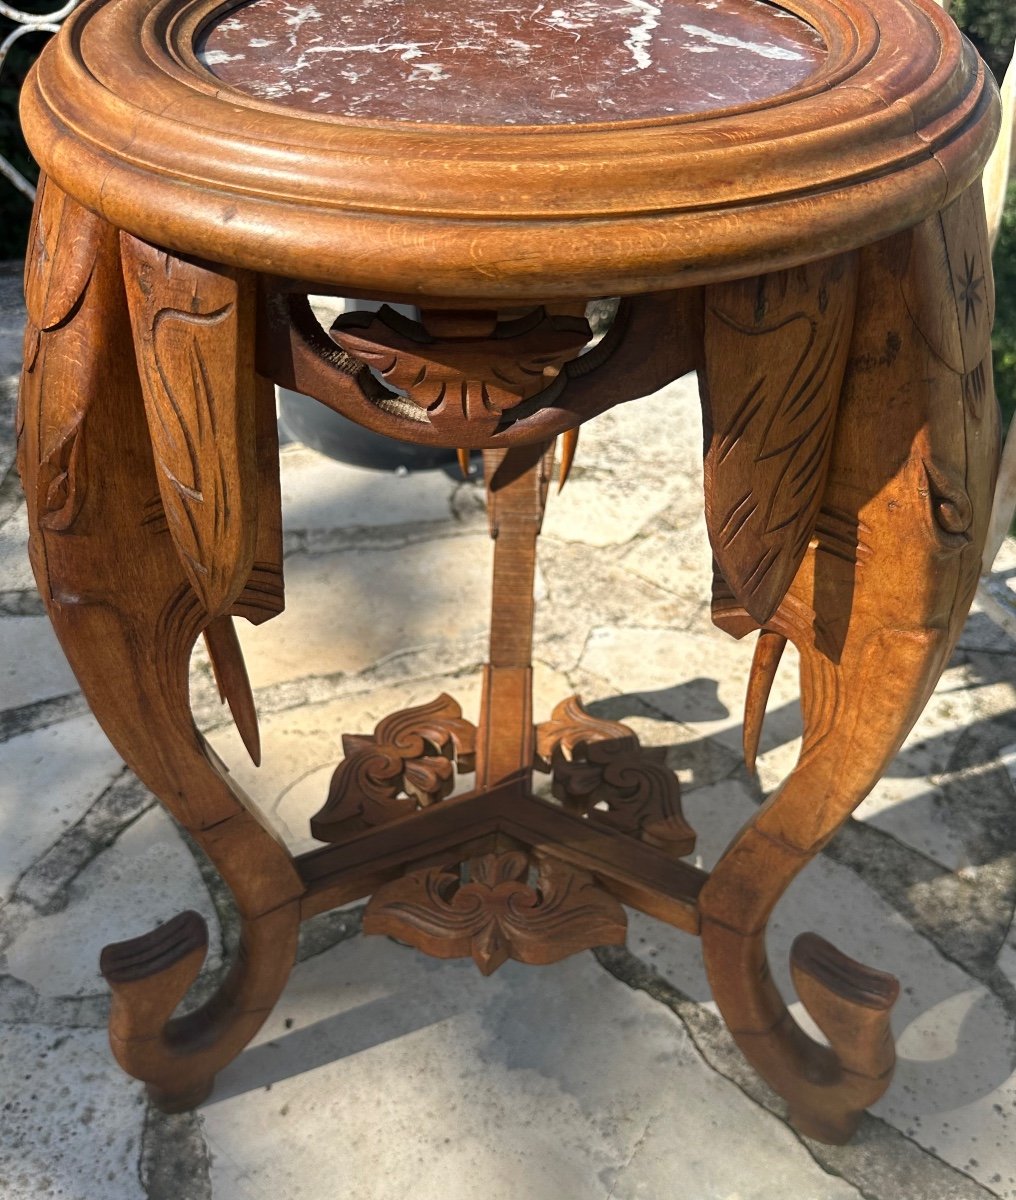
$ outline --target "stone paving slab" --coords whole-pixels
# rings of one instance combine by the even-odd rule
[[[202,1115],[213,1158],[213,1194],[223,1200],[251,1200],[283,1195],[309,1200],[331,1194],[361,1200],[484,1194],[494,1200],[556,1200],[560,1197],[737,1196],[747,1200],[782,1200],[793,1195],[855,1200],[861,1194],[845,1181],[827,1176],[779,1122],[705,1064],[675,1014],[609,976],[588,954],[534,972],[511,962],[486,981],[466,962],[436,962],[383,939],[356,939],[298,968],[276,1012]]]
[[[511,963],[485,981],[468,962],[436,962],[384,939],[362,939],[356,905],[309,923],[301,939],[301,960],[274,1016],[197,1112],[169,1118],[146,1107],[141,1087],[121,1075],[105,1045],[106,996],[95,966],[99,946],[143,931],[183,908],[198,908],[213,929],[205,993],[230,957],[236,922],[229,898],[204,861],[113,754],[81,699],[44,620],[26,568],[24,509],[11,475],[10,420],[0,422],[0,1192],[1,1200],[333,1200],[447,1200],[476,1192],[501,1200],[945,1200],[1016,1199],[1016,823],[1016,642],[981,602],[927,711],[881,785],[779,905],[769,940],[775,978],[785,988],[791,938],[813,928],[859,959],[899,973],[905,988],[893,1021],[900,1048],[896,1081],[849,1147],[834,1149],[803,1140],[785,1125],[783,1106],[744,1064],[709,1000],[696,940],[632,912],[629,944],[537,970]],[[538,719],[572,691],[597,715],[629,722],[645,744],[664,747],[699,838],[694,860],[706,867],[795,759],[800,724],[793,656],[788,651],[770,705],[756,780],[740,764],[740,713],[750,652],[708,625],[709,553],[702,520],[698,404],[689,380],[605,415],[584,428],[572,480],[550,503],[540,557],[535,698]],[[295,851],[309,847],[306,821],[323,800],[344,732],[368,732],[387,712],[449,691],[475,720],[489,598],[490,549],[480,487],[441,470],[396,476],[335,464],[296,444],[282,452],[289,607],[284,618],[242,633],[263,725],[264,767],[252,767],[218,699],[201,648],[193,655],[192,700],[200,727]],[[0,270],[0,334],[16,329],[7,277]],[[16,338],[0,339],[0,383],[10,389]],[[1016,571],[1016,548],[1007,545],[1002,569]]]

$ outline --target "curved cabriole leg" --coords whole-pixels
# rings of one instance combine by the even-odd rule
[[[861,253],[857,311],[828,478],[813,540],[787,594],[764,627],[749,704],[752,743],[783,637],[795,641],[801,655],[804,738],[800,759],[792,774],[732,842],[700,895],[705,964],[719,1008],[746,1058],[787,1101],[796,1128],[822,1141],[841,1144],[851,1136],[864,1109],[888,1087],[894,1060],[888,1020],[898,986],[892,977],[853,962],[811,934],[795,943],[792,966],[797,993],[831,1045],[819,1045],[797,1026],[769,975],[764,936],[770,914],[786,888],[877,782],[926,702],[953,647],[975,591],[998,455],[998,419],[990,375],[991,271],[980,189],[977,185],[932,219]],[[717,623],[740,635],[759,625],[729,593],[714,606]]]
[[[181,263],[163,268],[175,292],[153,270],[145,277],[129,262],[147,297],[134,305],[140,355],[150,373],[148,419],[161,431],[150,439],[123,281],[118,233],[46,182],[40,190],[26,275],[29,318],[19,420],[19,464],[29,506],[31,562],[51,620],[92,709],[119,753],[209,855],[234,894],[242,919],[241,950],[225,982],[209,1003],[182,1019],[171,1015],[202,966],[206,937],[202,919],[191,913],[131,943],[107,948],[102,963],[114,992],[110,1042],[124,1070],[147,1082],[155,1103],[172,1110],[193,1105],[210,1089],[215,1073],[252,1037],[277,999],[294,959],[301,883],[286,850],[216,761],[192,722],[188,693],[188,655],[201,630],[246,609],[248,584],[270,557],[271,521],[238,509],[254,452],[252,405],[267,394],[237,349],[247,315],[246,283]],[[144,342],[144,303],[153,304],[154,365]],[[238,688],[236,663],[230,663],[224,687]],[[150,446],[162,444],[158,475]],[[231,418],[232,386],[240,397]],[[179,451],[189,447],[190,470]]]

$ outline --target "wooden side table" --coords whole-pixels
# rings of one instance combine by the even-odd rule
[[[997,462],[998,422],[991,377],[992,277],[978,177],[998,128],[998,96],[979,59],[932,0],[627,0],[565,0],[563,6],[362,0],[322,10],[273,0],[113,0],[85,3],[46,50],[23,91],[23,125],[44,171],[27,265],[27,325],[18,454],[30,511],[32,563],[51,618],[92,709],[122,756],[205,850],[234,892],[243,940],[225,984],[202,1009],[172,1016],[203,964],[207,931],[193,912],[103,954],[114,1054],[167,1111],[196,1105],[276,1004],[292,966],[301,920],[366,895],[365,926],[444,957],[471,955],[485,973],[510,957],[536,965],[625,937],[623,901],[700,938],[716,1002],[745,1056],[788,1102],[795,1126],[820,1140],[843,1142],[889,1082],[894,1056],[888,1018],[899,984],[807,933],[793,947],[794,984],[829,1044],[818,1044],[794,1022],[768,975],[764,931],[777,899],[877,781],[936,684],[974,594]],[[495,570],[490,649],[478,726],[446,695],[345,739],[345,754],[312,827],[323,848],[294,858],[204,744],[188,709],[187,659],[201,633],[248,750],[259,758],[256,714],[232,620],[268,621],[284,604],[273,383],[297,388],[368,427],[418,443],[484,449]],[[558,435],[566,476],[582,421],[697,367],[705,415],[705,508],[715,558],[714,621],[737,637],[758,633],[743,729],[750,766],[779,656],[790,639],[801,653],[804,741],[798,765],[707,874],[684,861],[694,844],[674,778],[623,725],[593,719],[574,698],[534,718],[530,696],[535,549]],[[327,332],[313,320],[306,295],[389,296],[420,306],[419,323],[387,311],[346,316]],[[604,295],[623,298],[610,331],[591,348],[584,304]],[[552,772],[555,802],[533,796],[532,771]],[[452,796],[453,766],[477,772],[473,791]]]

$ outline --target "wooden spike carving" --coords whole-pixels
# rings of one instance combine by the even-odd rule
[[[548,964],[597,945],[624,944],[627,918],[619,902],[595,884],[590,874],[550,858],[537,857],[538,876],[534,885],[529,882],[530,862],[526,852],[514,851],[470,860],[468,882],[463,882],[458,867],[435,867],[413,871],[378,890],[365,910],[363,928],[367,934],[388,934],[440,958],[472,956],[483,975],[489,975],[509,958],[535,965]]]
[[[758,748],[768,700],[787,641],[786,637],[771,631],[762,630],[756,643],[746,697],[743,730],[743,747],[745,763],[749,773],[754,774]]]
[[[642,748],[635,734],[624,724],[596,719],[584,710],[577,695],[556,705],[551,721],[537,726],[537,768],[553,772],[553,794],[569,808],[588,817],[588,819],[667,850],[677,858],[692,853],[697,838],[682,813],[679,781],[653,751]]]
[[[223,268],[211,270],[162,252],[124,233],[121,237],[126,287],[161,495],[171,533],[187,577],[210,617],[226,613],[249,579],[254,560],[258,495],[256,464],[253,355],[254,279]]]
[[[579,439],[580,427],[577,426],[564,432],[561,441],[562,450],[558,486],[558,494],[562,491],[569,477],[575,457]]]
[[[476,727],[462,717],[460,705],[444,693],[430,703],[402,710],[381,720],[371,736],[343,735],[345,758],[335,770],[325,804],[311,820],[312,835],[322,841],[338,841],[363,828],[377,826],[442,800],[453,788],[453,764],[466,771],[474,767]]]
[[[242,740],[254,764],[259,767],[261,759],[261,748],[257,712],[243,656],[232,617],[225,616],[214,619],[204,630],[204,636],[220,698],[228,704]]]
[[[464,480],[468,480],[470,473],[470,450],[463,448],[457,448],[457,459],[461,474]]]
[[[822,498],[832,444],[838,399],[849,348],[857,285],[857,257],[851,253],[789,271],[707,288],[705,304],[706,368],[702,385],[705,426],[705,502],[708,530],[716,561],[738,602],[760,625],[766,622],[784,596],[804,556]]]

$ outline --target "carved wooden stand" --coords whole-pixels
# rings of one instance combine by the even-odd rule
[[[253,170],[247,158],[216,158],[186,131],[146,152],[173,164],[144,178],[186,204],[140,203],[131,173],[162,118],[130,123],[128,151],[99,142],[121,127],[94,79],[132,80],[118,67],[152,41],[149,6],[124,0],[76,13],[26,87],[25,124],[52,177],[41,185],[25,279],[29,314],[18,426],[19,463],[29,504],[32,564],[52,621],[91,707],[124,759],[204,849],[231,889],[242,919],[241,945],[226,981],[207,1004],[182,1018],[172,1015],[202,968],[208,935],[194,912],[102,954],[102,970],[114,994],[109,1036],[120,1064],[168,1111],[195,1106],[272,1010],[292,968],[301,920],[368,895],[364,925],[444,958],[471,955],[485,974],[510,958],[537,965],[625,937],[624,902],[699,937],[717,1005],[746,1057],[788,1102],[795,1126],[818,1139],[841,1143],[889,1083],[894,1057],[888,1019],[899,984],[806,933],[793,946],[794,986],[830,1044],[819,1045],[796,1024],[770,978],[765,949],[766,922],[785,889],[875,784],[924,705],[953,647],[976,586],[999,446],[989,344],[993,291],[978,174],[997,115],[993,89],[941,16],[901,1],[849,0],[858,38],[839,38],[840,6],[799,4],[820,26],[837,70],[880,71],[879,86],[910,97],[891,200],[882,196],[885,162],[848,183],[870,229],[866,245],[854,209],[837,217],[819,168],[805,218],[800,181],[771,196],[791,225],[744,202],[736,245],[722,225],[703,225],[700,188],[680,215],[680,169],[658,221],[692,221],[702,258],[686,262],[676,233],[645,250],[645,225],[617,223],[619,244],[594,271],[563,218],[543,276],[513,241],[514,227],[447,218],[455,238],[427,261],[437,281],[417,323],[383,312],[342,318],[329,335],[312,319],[306,295],[323,287],[317,238],[345,229],[346,210],[283,203],[265,159],[246,193],[236,179],[194,190],[176,154],[204,152],[202,171]],[[192,643],[204,633],[221,691],[255,762],[260,754],[254,705],[232,620],[267,621],[283,608],[280,499],[272,383],[296,387],[371,427],[420,441],[484,448],[494,568],[490,647],[478,728],[445,695],[344,740],[346,753],[311,829],[326,846],[294,858],[212,754],[192,722],[186,678]],[[556,437],[563,434],[566,476],[582,420],[698,368],[706,420],[705,507],[715,559],[714,621],[736,637],[759,633],[744,721],[746,759],[752,766],[769,690],[787,640],[800,650],[804,740],[798,765],[707,874],[682,860],[694,847],[674,776],[622,725],[592,719],[573,697],[535,724],[531,696],[533,574]],[[180,39],[159,86],[205,118],[221,108],[187,58],[197,21],[220,7],[203,0],[165,36]],[[303,163],[307,190],[341,173],[343,128],[310,124]],[[588,353],[583,301],[622,279],[625,297],[609,333]],[[417,235],[394,219],[377,234],[392,253],[372,266],[381,287]],[[887,49],[902,14],[928,33],[906,64]],[[801,266],[800,230],[818,221],[833,250]],[[290,144],[297,122],[259,108],[267,145]],[[828,119],[830,164],[848,104],[869,104],[859,84]],[[768,116],[762,108],[714,153],[729,157]],[[815,95],[801,88],[780,111],[814,114]],[[453,795],[454,767],[477,771],[474,790]],[[534,795],[533,770],[552,773],[553,801]],[[548,165],[523,141],[537,192]],[[487,235],[509,248],[481,272]],[[889,104],[850,118],[870,131]],[[883,42],[865,42],[870,12],[882,22]],[[405,170],[431,171],[432,147]],[[355,286],[359,260],[349,259],[340,276]]]

